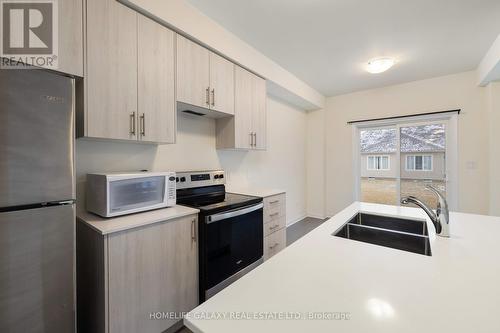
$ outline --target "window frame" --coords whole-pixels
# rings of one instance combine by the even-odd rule
[[[406,117],[401,119],[395,118],[359,122],[352,125],[352,164],[354,168],[353,177],[354,190],[353,193],[353,201],[361,201],[361,163],[360,144],[359,139],[361,130],[370,129],[393,128],[397,128],[397,146],[396,157],[394,161],[397,171],[401,168],[399,137],[401,127],[412,126],[426,125],[434,123],[439,124],[445,124],[446,132],[445,179],[447,188],[446,193],[450,209],[459,209],[459,200],[458,196],[459,190],[458,163],[458,112],[456,113],[426,115],[418,115],[411,117]],[[400,177],[397,180],[397,187],[398,197],[401,193]]]
[[[390,171],[391,169],[391,162],[390,155],[385,154],[383,155],[379,155],[369,154],[371,155],[367,155],[367,166],[366,166],[368,171]],[[388,158],[387,159],[387,168],[378,168],[380,169],[375,168],[376,164],[375,162],[374,164],[374,168],[370,168],[370,161],[369,163],[370,158],[374,158],[374,162],[378,157],[380,159],[379,166],[382,166],[382,162],[381,162],[384,157]]]
[[[431,154],[427,154],[423,153],[425,154],[409,154],[405,156],[405,171],[410,172],[433,172],[434,170],[433,165],[434,167],[433,155]],[[416,169],[416,157],[422,157],[422,169]],[[430,169],[424,169],[425,164],[424,159],[426,157],[430,157]],[[412,169],[408,168],[408,157],[413,157],[414,162],[413,163],[414,169]]]

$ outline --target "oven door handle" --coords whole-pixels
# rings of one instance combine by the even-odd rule
[[[240,209],[236,209],[228,212],[207,216],[205,219],[205,223],[208,224],[218,221],[227,219],[247,214],[263,208],[263,203],[259,203],[259,204],[251,206],[246,208]]]

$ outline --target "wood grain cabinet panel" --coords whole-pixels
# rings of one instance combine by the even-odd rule
[[[126,140],[137,140],[137,41],[137,13],[131,9],[114,0],[87,0],[86,15],[87,46],[86,55],[86,95],[85,102],[86,116],[85,123],[86,127],[85,136],[97,138],[104,138]]]
[[[77,239],[78,303],[78,322],[79,332],[106,333],[158,333],[166,330],[173,331],[182,323],[180,318],[167,318],[155,319],[155,313],[180,313],[187,312],[198,306],[198,246],[197,215],[188,216],[107,235],[102,235],[78,220]]]
[[[112,234],[108,239],[109,258],[109,311],[110,333],[161,332],[174,324],[178,320],[150,320],[150,313],[163,312],[176,312],[189,311],[197,305],[198,299],[197,270],[197,242],[192,240],[192,233],[193,223],[197,224],[195,217],[187,217],[135,230]]]
[[[267,146],[266,119],[266,84],[265,80],[246,70],[238,66],[235,66],[235,99],[234,118],[227,118],[217,119],[216,131],[217,137],[217,149],[223,149],[265,150]]]
[[[212,52],[210,54],[210,109],[232,115],[234,114],[235,93],[234,80],[234,69],[235,65],[231,62],[220,56]]]
[[[138,106],[139,128],[139,140],[160,143],[175,143],[176,116],[175,107],[175,67],[174,32],[142,15],[138,15]]]
[[[76,76],[83,77],[84,70],[83,61],[84,51],[83,16],[83,0],[65,0],[63,1],[58,1],[58,59],[58,71]]]
[[[278,194],[276,195],[270,196],[263,198],[264,207],[263,211],[264,217],[264,259],[266,260],[270,258],[286,247],[286,194]]]
[[[210,108],[210,51],[178,34],[176,40],[177,42],[177,82],[176,86],[177,90],[177,101],[204,108]]]

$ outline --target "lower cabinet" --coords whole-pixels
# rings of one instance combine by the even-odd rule
[[[280,194],[278,195],[270,196],[264,198],[264,260],[267,260],[282,250],[286,247],[286,194]]]
[[[128,333],[158,333],[170,329],[174,331],[180,324],[180,314],[191,310],[198,305],[198,265],[197,216],[193,215],[107,235],[101,235],[82,222],[77,223],[78,332],[83,333]],[[172,317],[165,317],[166,314],[179,314]]]

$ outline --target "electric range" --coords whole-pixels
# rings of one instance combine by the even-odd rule
[[[203,171],[201,172],[180,172],[176,174],[177,194],[177,203],[183,205],[199,209],[198,229],[199,263],[199,292],[200,302],[203,302],[263,262],[263,199],[258,197],[227,193],[225,189],[225,175],[223,171]]]

